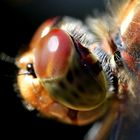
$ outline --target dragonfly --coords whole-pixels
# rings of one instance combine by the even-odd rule
[[[16,57],[15,63],[19,70],[17,77],[17,87],[27,109],[31,110],[34,109],[38,110],[42,115],[48,118],[54,118],[63,123],[80,126],[90,124],[88,123],[93,123],[93,127],[88,132],[84,139],[87,140],[103,140],[110,139],[116,140],[129,139],[126,135],[130,132],[128,130],[130,125],[126,126],[128,120],[130,124],[135,124],[134,122],[140,118],[139,107],[140,96],[139,93],[139,84],[140,80],[139,65],[139,45],[140,23],[139,25],[140,13],[140,0],[126,0],[118,1],[112,0],[108,2],[108,11],[103,15],[98,15],[97,18],[93,17],[88,17],[85,23],[78,19],[66,16],[62,17],[56,17],[48,19],[39,27],[32,38],[27,50]]]

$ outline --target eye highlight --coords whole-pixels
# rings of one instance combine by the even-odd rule
[[[31,41],[29,46],[31,49],[36,47],[36,46],[44,36],[46,36],[57,22],[59,18],[60,17],[53,17],[55,18],[48,19],[44,22],[42,24],[37,30],[34,35]]]
[[[59,41],[57,36],[52,36],[48,42],[47,46],[49,51],[52,52],[58,51],[57,50],[59,46]]]

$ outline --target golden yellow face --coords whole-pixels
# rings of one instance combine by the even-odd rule
[[[108,15],[104,17],[108,19],[95,19],[91,18],[87,20],[89,27],[77,19],[65,16],[61,18],[57,17],[46,20],[38,29],[30,42],[28,50],[21,55],[16,60],[16,64],[19,69],[19,76],[17,76],[17,83],[21,96],[27,103],[40,112],[43,116],[57,119],[68,124],[83,125],[93,122],[100,121],[100,125],[93,130],[99,132],[94,137],[95,140],[104,140],[106,139],[116,120],[117,120],[122,116],[128,115],[129,104],[137,103],[136,97],[140,97],[135,93],[137,85],[133,84],[135,80],[138,84],[140,79],[139,68],[139,22],[140,8],[138,0],[131,1],[127,1],[122,3],[119,8],[118,4],[115,9],[116,17],[113,18]],[[120,9],[125,13],[122,16]],[[111,23],[107,20],[112,20]]]

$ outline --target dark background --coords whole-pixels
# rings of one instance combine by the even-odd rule
[[[0,52],[4,52],[10,56],[15,57],[18,53],[19,50],[23,47],[27,47],[29,42],[37,27],[46,19],[54,16],[61,15],[59,16],[67,15],[83,19],[87,16],[86,15],[92,14],[93,9],[98,9],[102,11],[103,9],[103,4],[101,0],[0,0],[0,35],[1,33],[0,42]],[[19,138],[19,139],[24,138],[28,139],[30,138],[34,138],[50,140],[57,139],[63,140],[63,139],[67,140],[71,139],[81,140],[90,126],[80,127],[72,126],[68,126],[55,121],[41,118],[37,116],[35,111],[31,112],[25,109],[20,99],[17,95],[18,95],[14,90],[13,84],[15,83],[16,79],[16,70],[17,70],[15,66],[2,61],[0,61],[0,105],[1,109],[0,116],[0,137],[4,137],[1,139],[7,139],[9,136],[11,140],[12,139]]]
[[[87,15],[91,15],[96,8],[100,12],[104,11],[104,5],[103,0],[1,0],[0,3],[0,52],[4,52],[10,56],[15,57],[18,53],[21,48],[27,47],[32,36],[39,25],[46,19],[55,16],[60,16],[67,15],[82,19],[83,20]],[[11,140],[17,138],[29,139],[30,138],[34,139],[56,140],[56,138],[62,140],[81,140],[87,131],[90,127],[90,125],[82,127],[70,126],[62,124],[53,120],[49,120],[45,118],[38,117],[36,111],[30,112],[26,110],[17,94],[14,90],[13,86],[16,80],[16,74],[17,70],[15,66],[2,61],[0,61],[0,108],[1,106],[0,113],[0,139],[7,139],[9,136]],[[140,129],[139,121],[132,125],[131,129],[126,134],[130,133],[134,140],[139,139]]]

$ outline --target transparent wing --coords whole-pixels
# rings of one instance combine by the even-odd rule
[[[117,117],[114,113],[118,111],[110,111],[110,113],[106,114],[104,118],[99,120],[97,123],[96,121],[86,135],[84,140],[133,140],[139,140],[140,138],[140,110],[139,112],[140,105],[139,88],[135,88],[137,89],[135,100],[128,100],[125,105],[124,111],[122,113],[118,113]],[[115,109],[114,107],[113,109]]]
[[[140,124],[139,120],[140,118],[138,118],[134,120],[128,118],[124,118],[120,121],[122,122],[119,122],[121,127],[120,127],[118,131],[117,129],[115,134],[114,132],[114,136],[112,135],[109,140],[133,140],[131,139],[135,140],[139,140],[140,138]]]
[[[131,118],[127,116],[125,117],[120,116],[116,121],[111,129],[109,136],[107,135],[108,129],[107,131],[101,130],[102,122],[96,122],[89,131],[85,137],[85,139],[83,140],[139,140],[140,138],[140,121],[139,123],[140,117],[133,119],[135,118]],[[104,133],[105,132],[107,133]]]

